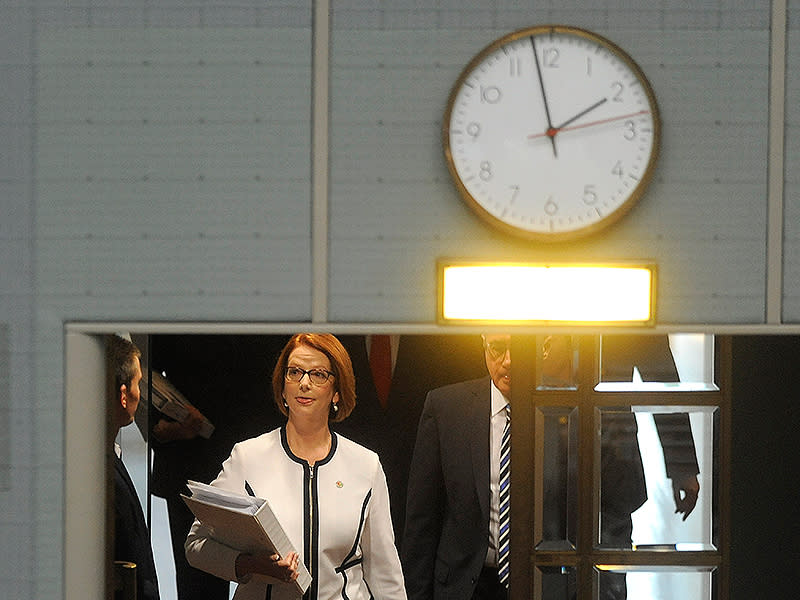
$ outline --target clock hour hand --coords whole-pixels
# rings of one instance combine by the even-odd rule
[[[555,136],[566,127],[566,126],[595,109],[607,101],[607,97],[602,99],[563,122],[562,124],[556,127],[549,125],[547,131],[543,134],[536,134],[528,137],[530,138],[548,136],[554,144],[555,142]],[[549,114],[548,116],[548,122],[550,119]]]
[[[562,124],[555,128],[556,133],[561,130],[568,125],[573,122],[592,111],[603,104],[609,99],[603,97],[602,99],[563,122]]]
[[[547,122],[547,129],[545,133],[551,140],[554,155],[557,159],[557,152],[555,139],[555,135],[558,130],[553,128],[546,94],[544,86],[543,78],[534,36],[530,36],[530,37],[537,74],[545,111]]]

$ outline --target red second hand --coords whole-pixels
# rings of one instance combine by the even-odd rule
[[[550,128],[543,133],[531,134],[526,137],[529,139],[533,139],[543,137],[549,137],[554,138],[557,133],[564,131],[569,131],[589,127],[632,117],[648,114],[651,111],[645,110],[637,112],[590,122],[561,128]]]

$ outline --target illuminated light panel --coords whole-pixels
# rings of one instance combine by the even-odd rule
[[[439,319],[444,322],[505,322],[540,323],[652,325],[654,317],[655,265],[560,265],[439,263]]]

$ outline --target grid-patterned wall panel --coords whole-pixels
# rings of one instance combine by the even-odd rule
[[[10,486],[11,462],[11,439],[10,435],[11,425],[10,379],[11,375],[10,356],[10,342],[7,323],[0,323],[0,491],[7,491]]]
[[[786,114],[785,125],[784,204],[784,227],[783,316],[783,320],[788,323],[800,323],[800,0],[789,0],[787,45],[785,110]]]
[[[349,2],[334,13],[331,89],[331,220],[330,313],[333,320],[430,321],[435,317],[435,260],[441,257],[547,260],[654,259],[660,266],[659,322],[758,323],[764,320],[766,264],[766,208],[769,48],[769,1],[747,6],[737,2],[721,8],[718,2],[676,3],[596,3],[592,9],[579,2],[535,3],[419,3],[412,6]],[[612,39],[634,57],[650,78],[659,100],[664,128],[662,154],[654,183],[637,208],[620,223],[596,236],[568,245],[534,244],[497,233],[469,213],[452,186],[441,149],[441,121],[450,88],[467,62],[490,41],[520,27],[557,22],[587,27]]]
[[[40,34],[37,97],[37,285],[40,294],[68,307],[73,318],[114,318],[222,320],[258,319],[303,320],[310,315],[310,29],[208,28],[204,29],[130,28],[93,28],[48,29]]]

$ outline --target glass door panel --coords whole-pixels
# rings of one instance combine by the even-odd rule
[[[577,340],[572,335],[555,334],[536,336],[537,352],[536,358],[537,390],[574,390],[578,387],[577,371],[579,363],[579,357]]]
[[[600,380],[595,389],[601,391],[717,391],[714,370],[714,336],[703,334],[670,334],[666,335],[604,335],[601,340],[600,361]]]
[[[596,566],[594,572],[593,597],[602,600],[617,600],[621,598],[638,599],[677,600],[710,600],[714,598],[714,581],[717,571],[712,567],[695,567],[691,568],[675,567],[618,567]]]
[[[543,474],[535,497],[542,498],[542,502],[537,503],[537,517],[534,522],[538,524],[536,535],[538,550],[574,550],[576,546],[577,518],[578,466],[578,426],[577,407],[554,407],[546,406],[537,408],[535,438],[539,451],[535,454],[541,458],[536,466],[536,471]]]
[[[641,598],[711,600],[718,591],[714,580],[725,566],[723,514],[719,492],[726,474],[719,471],[727,456],[724,429],[729,409],[728,391],[730,343],[724,338],[716,348],[714,336],[689,334],[594,335],[534,335],[527,346],[518,344],[519,353],[525,352],[530,374],[518,369],[514,380],[527,383],[532,409],[526,439],[514,438],[514,443],[529,445],[534,479],[527,548],[531,548],[529,578],[530,596],[537,599],[606,600]]]
[[[599,445],[596,449],[600,456],[599,547],[611,549],[713,550],[716,520],[714,495],[715,467],[718,463],[717,407],[701,406],[635,406],[623,408],[602,408],[598,409],[600,433]]]

